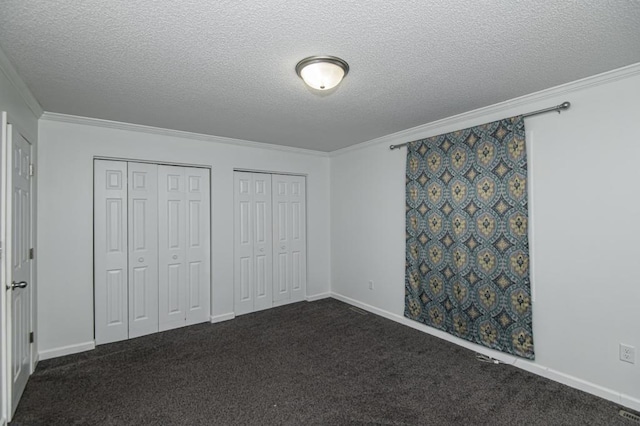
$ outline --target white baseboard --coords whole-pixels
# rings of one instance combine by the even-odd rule
[[[367,304],[331,291],[331,297],[357,307],[402,324],[482,354],[486,355],[535,374],[597,396],[640,412],[640,400],[590,382],[517,357],[483,347],[451,335],[407,318]]]
[[[640,412],[640,399],[634,398],[630,396],[621,393],[620,404],[638,412]]]
[[[305,300],[308,302],[311,302],[331,297],[331,293],[329,292],[325,292],[327,293],[322,293],[314,295],[306,296]]]
[[[95,341],[91,341],[78,344],[70,345],[57,348],[50,349],[39,352],[39,360],[45,360],[63,356],[82,352],[95,349]]]
[[[212,316],[210,318],[210,322],[213,323],[217,323],[225,321],[232,320],[236,317],[234,312],[230,312],[230,313]]]

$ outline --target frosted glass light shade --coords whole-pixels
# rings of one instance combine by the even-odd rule
[[[339,58],[328,56],[317,56],[304,59],[297,64],[296,69],[297,73],[309,87],[318,90],[328,90],[333,88],[339,84],[348,72],[349,67],[346,62]]]

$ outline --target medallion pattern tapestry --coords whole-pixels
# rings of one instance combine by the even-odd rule
[[[518,116],[463,130],[408,143],[406,182],[406,251],[405,316],[472,342],[525,358],[534,359],[529,268],[527,188],[527,167],[524,120]]]

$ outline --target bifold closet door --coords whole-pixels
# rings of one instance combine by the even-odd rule
[[[119,161],[96,160],[94,166],[94,271],[95,295],[95,332],[96,344],[101,344],[128,339],[128,241],[127,218],[128,205],[127,186],[128,177],[127,170],[127,163]]]
[[[208,320],[210,301],[210,271],[209,170],[203,169],[159,165],[158,169],[159,183],[159,229],[159,330],[163,331]]]
[[[120,161],[94,160],[94,242],[95,328],[96,344],[104,344],[210,320],[210,181],[208,169]]]
[[[158,179],[158,165],[154,164],[128,162],[128,221],[129,229],[128,296],[129,318],[129,338],[137,337],[158,332]]]
[[[234,283],[235,295],[235,314],[240,315],[272,307],[273,302],[272,289],[272,246],[271,174],[235,172],[234,177]]]
[[[186,197],[186,280],[186,325],[210,321],[211,266],[210,237],[210,173],[209,169],[185,167]]]
[[[274,305],[294,302],[304,300],[306,291],[306,198],[305,191],[306,181],[304,176],[274,175],[272,177],[273,190],[273,245],[274,267],[274,286],[273,295]]]

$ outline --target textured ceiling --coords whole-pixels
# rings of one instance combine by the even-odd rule
[[[0,2],[0,45],[46,111],[84,116],[325,151],[331,151],[391,133],[640,61],[640,2],[633,0],[590,1],[442,0],[387,1],[198,0],[4,0]],[[321,96],[308,91],[293,69],[300,59],[314,54],[339,56],[350,63],[350,73],[334,93]]]

